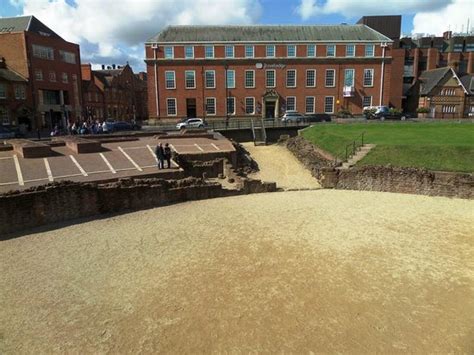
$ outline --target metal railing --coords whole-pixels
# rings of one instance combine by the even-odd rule
[[[342,154],[336,155],[335,156],[335,164],[338,165],[339,163],[343,163],[348,161],[364,144],[364,138],[365,132],[362,132],[361,134],[356,137],[353,141],[345,145],[344,149],[339,152]],[[343,159],[339,157],[341,155],[345,158]]]

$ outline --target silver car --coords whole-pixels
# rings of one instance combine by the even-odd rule
[[[207,125],[206,124],[202,119],[198,118],[187,118],[177,123],[176,127],[177,129],[194,128],[203,128]]]
[[[282,122],[288,123],[291,122],[301,122],[304,120],[304,116],[301,114],[295,111],[287,111],[283,116],[282,118]]]

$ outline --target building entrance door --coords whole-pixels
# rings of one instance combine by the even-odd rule
[[[265,104],[265,118],[269,118],[271,119],[275,118],[275,113],[276,101],[266,101]]]
[[[187,98],[186,101],[186,107],[187,117],[190,118],[195,118],[197,114],[196,109],[196,99],[194,98]]]

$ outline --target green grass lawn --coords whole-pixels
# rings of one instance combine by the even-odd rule
[[[318,124],[301,132],[303,136],[314,144],[340,158],[345,156],[345,146],[353,141],[364,131],[364,143],[372,143],[378,145],[357,165],[385,165],[390,164],[394,166],[426,168],[432,170],[474,172],[474,124],[467,122],[461,123],[439,122],[420,123],[408,122],[382,122],[380,123],[333,124]]]

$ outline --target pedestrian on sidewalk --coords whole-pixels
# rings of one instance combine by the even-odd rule
[[[171,167],[171,148],[170,148],[168,143],[166,143],[164,149],[164,158],[166,159],[167,163],[167,168],[170,169]]]
[[[155,152],[157,159],[158,169],[163,169],[164,167],[164,160],[165,156],[164,149],[162,145],[162,143],[158,143],[158,144],[156,147]]]

